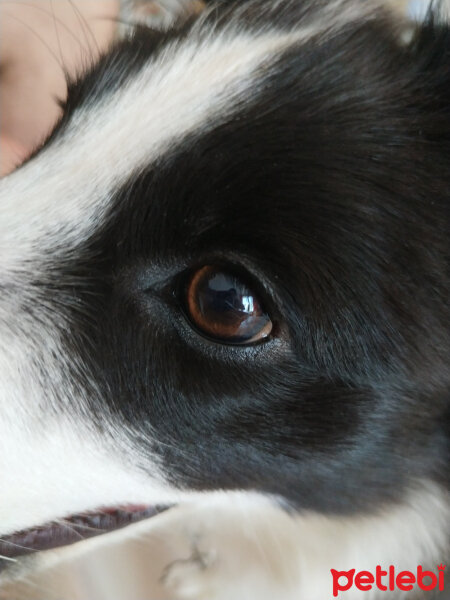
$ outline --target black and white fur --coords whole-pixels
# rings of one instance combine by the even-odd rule
[[[323,600],[332,594],[329,569],[373,569],[379,564],[414,570],[419,563],[433,567],[450,559],[450,382],[449,357],[450,31],[436,18],[411,33],[408,26],[374,0],[253,0],[217,3],[200,17],[162,33],[143,28],[115,46],[91,71],[72,86],[62,120],[44,146],[25,165],[0,182],[0,536],[76,513],[128,502],[201,506],[197,520],[208,522],[207,514],[220,514],[223,524],[252,520],[281,576],[254,577],[251,568],[218,577],[213,598]],[[262,295],[278,328],[269,341],[256,346],[229,346],[207,341],[191,328],[176,294],[187,272],[204,264],[231,264],[248,274]],[[238,533],[222,555],[235,556],[240,546]]]

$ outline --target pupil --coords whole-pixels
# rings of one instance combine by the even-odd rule
[[[272,330],[272,324],[270,318],[262,309],[257,298],[245,283],[236,276],[212,266],[205,266],[197,271],[194,275],[187,290],[187,306],[190,318],[196,327],[209,337],[225,343],[238,344],[252,343],[266,338]]]

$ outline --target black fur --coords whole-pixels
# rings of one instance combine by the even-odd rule
[[[87,375],[73,374],[80,387],[94,379],[102,393],[92,389],[92,411],[100,428],[105,414],[127,424],[144,461],[149,452],[160,457],[171,482],[182,489],[249,488],[280,496],[297,507],[330,512],[362,512],[399,499],[422,478],[437,480],[450,490],[449,250],[450,132],[450,36],[448,27],[431,23],[423,27],[411,45],[402,48],[387,18],[346,27],[328,37],[292,48],[261,74],[252,97],[230,116],[184,140],[142,173],[130,173],[129,181],[117,193],[105,223],[60,273],[55,298],[69,296],[74,307],[70,330],[66,332],[68,352],[87,364]],[[250,348],[214,344],[198,335],[185,319],[182,289],[193,268],[207,264],[226,264],[244,271],[265,303],[276,326],[270,341]],[[63,120],[53,136],[60,136],[77,108],[115,90],[157,54],[170,39],[190,35],[191,23],[165,36],[144,29],[112,51],[89,75],[72,87]],[[241,22],[251,28],[274,18],[268,3],[249,2]],[[289,27],[293,19],[307,19],[313,9],[311,3],[286,2],[286,12],[278,16],[279,28]],[[232,13],[224,6],[204,21],[205,32],[213,19],[225,28]]]

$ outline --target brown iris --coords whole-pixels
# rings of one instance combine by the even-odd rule
[[[246,345],[260,341],[268,337],[272,330],[272,321],[261,305],[256,295],[240,277],[218,266],[204,266],[195,272],[188,285],[186,305],[189,317],[198,330],[206,336],[222,343]]]

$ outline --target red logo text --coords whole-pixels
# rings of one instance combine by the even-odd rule
[[[383,570],[381,566],[376,567],[375,574],[368,571],[360,571],[357,574],[355,568],[348,571],[338,571],[331,568],[331,573],[333,581],[333,596],[337,597],[340,592],[344,592],[349,590],[353,587],[361,591],[369,591],[375,588],[381,591],[392,591],[396,590],[407,591],[420,589],[424,591],[430,591],[435,590],[444,591],[444,574],[446,566],[441,564],[437,568],[437,573],[431,571],[423,570],[423,566],[418,566],[416,573],[409,571],[401,571],[397,573],[394,566],[389,566],[387,570]]]

